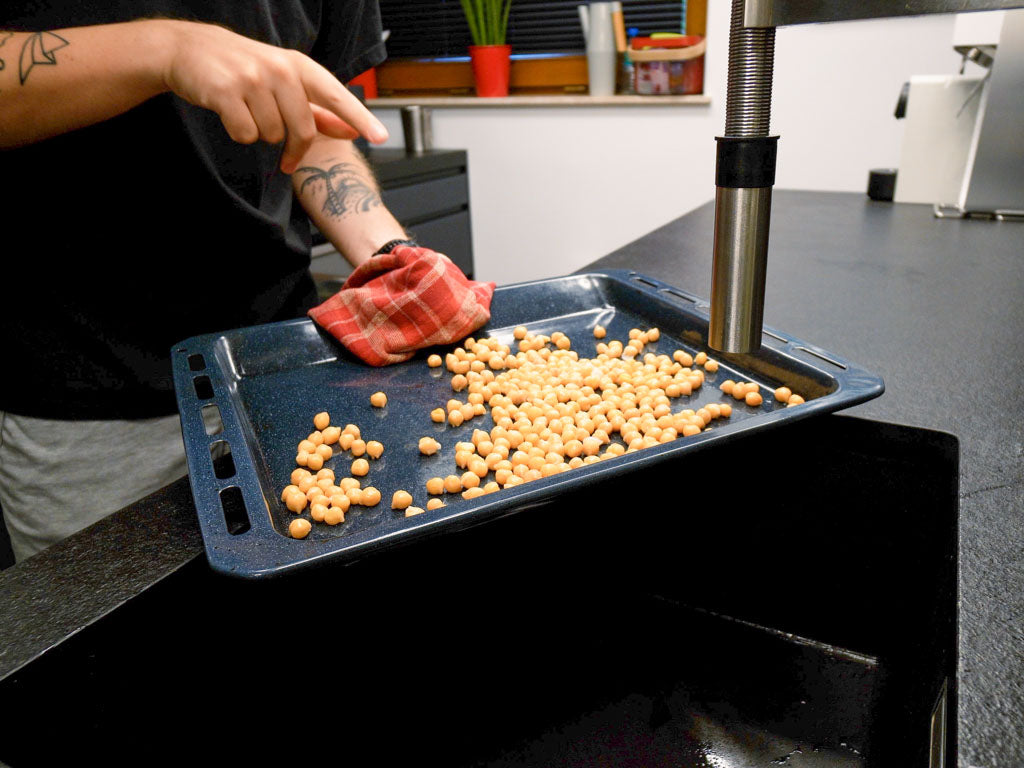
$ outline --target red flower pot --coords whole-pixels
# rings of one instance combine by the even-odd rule
[[[509,90],[511,45],[488,45],[480,46],[470,45],[469,49],[476,87],[477,96],[484,97],[495,97],[508,96]]]

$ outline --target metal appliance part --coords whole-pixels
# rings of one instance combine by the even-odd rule
[[[770,211],[770,188],[774,183],[775,146],[772,140],[746,152],[723,151],[730,138],[768,139],[775,27],[782,25],[942,13],[1024,8],[1024,0],[909,0],[899,3],[880,0],[732,0],[725,137],[719,138],[716,177],[715,237],[708,346],[725,353],[750,353],[760,348]],[[960,206],[965,210],[992,210],[1008,208],[990,203],[995,193],[1004,194],[1005,188],[974,184],[965,195],[970,203]],[[990,165],[1006,162],[1006,155],[993,151],[978,161]],[[735,163],[737,159],[754,162],[755,169]],[[750,189],[768,187],[768,193],[753,194]],[[991,134],[1012,123],[1004,120]],[[1016,147],[1016,141],[1009,141],[1003,147]],[[998,176],[999,180],[1011,177],[1006,173]],[[1012,100],[1017,92],[1006,91]],[[1003,112],[1013,111],[1000,103]],[[730,183],[723,183],[723,175],[730,178]]]
[[[769,137],[775,30],[744,27],[744,0],[733,0],[730,33],[725,136],[718,141],[718,157],[716,173],[716,218],[708,345],[714,350],[741,353],[756,351],[760,346],[767,258],[771,195],[775,163],[775,141]],[[731,142],[730,139],[752,139],[747,142]]]

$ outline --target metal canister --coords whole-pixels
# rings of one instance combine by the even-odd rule
[[[419,154],[433,148],[433,142],[430,110],[417,105],[412,105],[401,108],[401,116],[404,140],[406,152],[410,154]]]

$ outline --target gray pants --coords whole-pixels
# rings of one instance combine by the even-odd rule
[[[26,417],[0,411],[0,501],[15,556],[19,561],[188,474],[178,416],[129,421],[58,421]]]

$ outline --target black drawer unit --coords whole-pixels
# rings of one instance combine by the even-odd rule
[[[380,185],[383,202],[405,228],[422,244],[447,255],[471,278],[474,271],[469,204],[467,153],[463,150],[431,150],[413,156],[400,149],[370,149],[366,154]],[[351,271],[351,267],[319,232],[314,229],[312,271],[323,294],[331,295]]]

